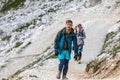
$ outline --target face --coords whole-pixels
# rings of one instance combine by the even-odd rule
[[[66,28],[67,30],[71,30],[72,26],[72,23],[66,23]]]
[[[76,28],[78,32],[80,29],[79,27]]]
[[[77,31],[78,31],[82,29],[81,25],[79,28],[77,25],[77,29],[76,27]]]

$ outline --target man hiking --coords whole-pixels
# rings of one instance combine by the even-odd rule
[[[86,37],[85,32],[81,24],[80,24],[75,27],[74,32],[76,35],[77,39],[78,53],[77,57],[75,57],[75,61],[76,59],[79,65],[81,62],[82,50],[83,50],[84,40]]]
[[[75,33],[74,35],[74,31],[72,27],[73,23],[71,20],[66,20],[66,23],[65,28],[64,28],[58,32],[56,37],[55,40],[55,47],[54,45],[55,50],[55,54],[58,58],[60,62],[58,66],[58,72],[56,78],[59,79],[61,78],[61,74],[63,73],[62,78],[62,80],[68,80],[68,78],[66,76],[68,71],[68,67],[69,61],[71,58],[72,43],[73,43],[74,49],[74,54],[75,52],[74,56],[78,55],[77,54],[77,39]]]

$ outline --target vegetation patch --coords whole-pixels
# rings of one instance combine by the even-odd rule
[[[17,48],[23,44],[23,42],[16,42],[16,44],[14,45],[15,46],[6,51],[6,53],[8,53],[14,49],[15,48]]]
[[[118,44],[114,46],[111,52],[112,55],[112,53],[116,53],[120,52],[120,44]]]
[[[36,76],[36,75],[29,75],[29,77],[39,78]]]
[[[46,60],[51,59],[57,58],[58,57],[54,55],[56,54],[54,54],[53,53],[49,55],[46,59]]]
[[[119,23],[120,21],[119,19],[116,23]]]
[[[69,0],[69,2],[75,1],[73,0]]]
[[[21,47],[21,50],[17,53],[20,53],[21,52],[31,44],[31,42],[28,42],[25,46]]]
[[[19,70],[14,74],[10,77],[14,78],[14,76],[19,74],[27,69],[32,67],[33,66],[37,63],[41,61],[43,59],[41,58],[40,58],[35,61],[29,64],[23,68]]]
[[[48,49],[49,51],[50,47],[47,47],[45,51],[43,51],[43,53],[47,52]]]
[[[19,77],[15,80],[22,80],[23,77]]]
[[[15,32],[20,32],[28,28],[31,24],[32,23],[26,23],[26,24],[12,31]]]
[[[25,1],[27,0],[8,0],[3,6],[1,10],[0,11],[0,12],[4,13],[12,9],[13,9],[17,10],[18,8],[23,6]]]
[[[27,69],[31,68],[32,67],[39,62],[44,62],[47,58],[48,57],[51,58],[52,56],[53,59],[53,55],[51,55],[51,54],[51,52],[48,56],[47,54],[46,56],[43,54],[44,55],[40,57],[31,63],[19,70],[10,77],[10,78],[14,78],[16,75],[20,75],[19,74]],[[46,53],[44,52],[46,51],[51,48],[49,47],[42,53]],[[31,75],[31,77],[36,77],[37,79],[37,76]],[[49,57],[50,54],[51,56],[51,57]]]
[[[105,52],[107,51],[105,51],[106,47],[109,47],[107,46],[113,42],[113,40],[109,41],[111,38],[112,40],[114,36],[115,37],[117,33],[115,32],[110,32],[112,33],[108,33],[106,36],[105,41],[104,39],[104,44],[102,48],[101,53],[97,56],[99,56]]]
[[[13,48],[10,48],[10,49],[5,52],[8,53],[11,51],[12,51]]]
[[[103,58],[101,59],[97,59],[93,60],[87,64],[86,71],[86,72],[90,73],[90,76],[95,75],[96,75],[101,71],[99,69],[104,66],[102,65],[105,65],[107,60],[107,58],[113,59],[116,58],[114,57],[118,55],[116,54],[120,52],[120,46],[119,41],[120,43],[120,37],[119,39],[118,35],[120,32],[120,26],[119,29],[116,31],[108,33],[106,36],[103,47],[100,54],[97,56],[101,56],[102,58],[101,54],[107,54],[108,55],[109,53],[109,57],[103,56]]]
[[[8,80],[10,79],[2,78],[2,80]]]
[[[46,12],[50,12],[48,13],[52,12],[56,12],[57,11],[53,8],[51,8]]]
[[[22,45],[24,43],[22,42],[17,42],[14,47],[15,48],[16,48]]]
[[[24,30],[28,29],[30,25],[33,25],[31,24],[35,25],[37,21],[35,20],[37,19],[33,19],[32,21],[25,24],[14,30],[12,31],[15,32],[22,32]]]
[[[94,73],[98,70],[100,70],[98,69],[102,66],[101,65],[106,59],[105,58],[101,60],[96,59],[92,61],[88,64],[87,65],[86,71],[89,72],[89,71],[92,67],[92,72]]]
[[[7,41],[5,40],[9,41],[11,37],[12,36],[6,36],[4,37],[0,40],[5,41]]]

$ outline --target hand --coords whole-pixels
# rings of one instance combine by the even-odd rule
[[[58,53],[55,49],[55,56],[58,56]]]
[[[79,36],[79,39],[84,39],[84,37]]]
[[[75,54],[74,59],[77,60],[77,55],[76,56]]]

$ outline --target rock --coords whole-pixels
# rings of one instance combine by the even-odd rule
[[[0,30],[0,34],[1,36],[4,32],[1,28]]]

